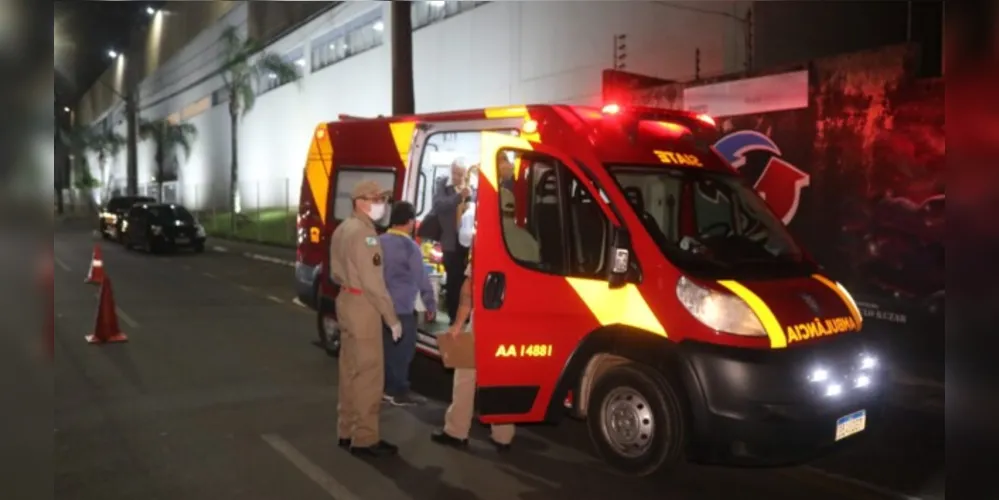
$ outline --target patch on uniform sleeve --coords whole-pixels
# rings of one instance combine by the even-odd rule
[[[377,253],[376,252],[373,256],[373,261],[372,261],[374,266],[380,266],[382,262],[381,254]]]
[[[378,245],[378,241],[376,237],[366,237],[365,242],[367,246],[372,247],[373,247]]]

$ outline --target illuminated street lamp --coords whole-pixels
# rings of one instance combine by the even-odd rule
[[[146,13],[150,16],[154,16],[156,14],[157,10],[152,7],[147,7],[146,9]]]
[[[112,59],[116,59],[118,56],[119,54],[114,50],[112,49],[108,51],[108,56]]]
[[[71,111],[69,107],[67,105],[65,108],[64,106],[64,110],[67,114],[68,113]]]

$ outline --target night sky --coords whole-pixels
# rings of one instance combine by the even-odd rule
[[[145,11],[148,6],[156,7],[163,2],[119,1],[74,1],[63,0],[54,2],[54,35],[55,39],[56,99],[59,106],[73,106],[81,95],[87,91],[112,62],[107,50],[114,49],[121,51],[126,45],[129,31],[138,23],[148,22],[149,17]]]

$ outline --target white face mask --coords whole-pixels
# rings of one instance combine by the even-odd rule
[[[368,215],[372,221],[378,221],[384,216],[386,207],[384,203],[373,203],[368,211]]]

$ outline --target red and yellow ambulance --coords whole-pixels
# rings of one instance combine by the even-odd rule
[[[349,189],[361,179],[376,180],[400,198],[414,203],[421,218],[431,211],[433,192],[455,159],[479,165],[473,275],[478,383],[476,405],[482,421],[492,423],[554,422],[567,414],[586,419],[595,448],[606,461],[622,471],[645,475],[685,459],[745,463],[785,463],[803,460],[865,430],[877,416],[885,375],[873,341],[861,331],[863,320],[848,291],[818,267],[753,189],[710,148],[717,131],[710,117],[682,111],[608,105],[602,109],[561,105],[539,105],[373,119],[347,118],[315,128],[302,183],[296,274],[300,299],[316,309],[321,342],[335,329],[332,291],[325,273],[329,236],[350,211]],[[420,349],[436,353],[433,332],[422,332]],[[513,193],[515,211],[501,203],[501,191]]]

